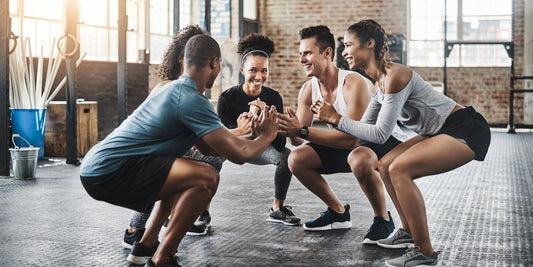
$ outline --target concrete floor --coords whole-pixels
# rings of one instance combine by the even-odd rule
[[[403,249],[392,250],[370,245],[362,245],[361,241],[372,221],[372,210],[351,173],[327,175],[327,179],[342,201],[351,205],[352,229],[318,233],[306,232],[300,227],[292,227],[266,222],[273,195],[273,166],[237,165],[226,162],[221,173],[221,183],[211,205],[212,227],[207,237],[185,237],[178,251],[181,266],[383,266],[385,260],[402,255]],[[512,135],[500,130],[493,130],[492,144],[485,162],[473,162],[448,173],[424,178],[417,181],[426,201],[431,238],[435,249],[442,252],[440,257],[442,266],[533,266],[533,133],[526,131]],[[128,266],[125,258],[129,252],[120,246],[124,230],[128,225],[132,211],[91,199],[82,188],[78,175],[78,167],[64,164],[64,159],[46,159],[39,162],[36,180],[22,180],[0,176],[0,266]],[[286,202],[303,221],[314,219],[327,207],[306,189],[294,177]],[[387,199],[393,217],[398,228],[401,223],[391,202]]]

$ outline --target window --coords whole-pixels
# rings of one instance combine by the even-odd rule
[[[447,40],[476,41],[510,41],[512,37],[512,0],[447,0]],[[442,66],[444,62],[444,0],[427,1],[423,0],[411,0],[410,5],[411,18],[410,23],[410,32],[408,56],[408,64],[412,66]],[[508,66],[511,62],[503,45],[455,45],[446,63],[451,66]]]
[[[118,0],[79,0],[80,17],[79,36],[81,53],[87,52],[85,59],[108,61],[118,61]],[[126,11],[128,16],[127,49],[127,62],[138,62],[138,44],[137,40],[138,32],[138,4],[136,0],[126,0]]]
[[[159,64],[172,40],[174,33],[174,0],[162,0],[158,1],[150,1],[150,63],[155,64]],[[180,14],[179,18],[179,27],[180,29],[191,23],[191,1],[180,0],[179,3],[180,4],[179,9]]]
[[[43,57],[49,57],[53,39],[59,39],[64,33],[64,21],[63,17],[64,11],[64,0],[50,0],[46,1],[36,0],[10,0],[10,15],[12,18],[12,32],[19,37],[17,40],[18,45],[25,43],[27,37],[31,43],[32,56],[36,57],[40,56],[42,46]]]

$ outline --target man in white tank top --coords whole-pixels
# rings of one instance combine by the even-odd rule
[[[338,69],[333,62],[335,43],[333,36],[326,26],[315,26],[302,29],[300,33],[301,40],[299,49],[300,61],[308,77],[313,77],[303,84],[299,93],[297,112],[287,107],[287,113],[280,118],[280,132],[288,137],[292,145],[299,147],[292,151],[289,157],[289,166],[294,175],[309,189],[329,207],[320,217],[304,224],[304,230],[317,231],[348,228],[352,226],[349,210],[349,205],[345,205],[339,200],[322,175],[327,174],[353,171],[368,198],[375,213],[374,223],[371,228],[374,236],[365,236],[364,243],[374,243],[381,238],[386,238],[394,229],[394,224],[387,211],[382,182],[376,170],[378,159],[401,142],[393,138],[384,145],[379,145],[365,142],[332,128],[325,129],[316,127],[312,127],[313,115],[310,108],[314,101],[320,100],[332,103],[338,113],[355,120],[360,120],[369,102],[370,98],[372,83],[358,73]],[[358,146],[362,152],[357,161],[348,164],[347,159],[351,151]],[[299,146],[308,140],[307,145]]]

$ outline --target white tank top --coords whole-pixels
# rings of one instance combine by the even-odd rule
[[[347,109],[347,105],[344,99],[343,94],[343,88],[345,81],[345,77],[350,74],[356,73],[357,75],[361,74],[352,71],[339,69],[338,76],[338,82],[335,102],[332,104],[337,113],[343,116],[345,115]],[[313,76],[312,81],[312,100],[313,104],[316,100],[324,101],[323,97],[321,93],[319,83],[317,78]],[[370,91],[373,85],[372,85],[371,81],[365,78],[361,75],[367,83],[369,91]],[[334,128],[329,124],[327,124],[329,128]]]

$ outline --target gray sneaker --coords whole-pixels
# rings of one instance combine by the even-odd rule
[[[401,267],[424,266],[438,266],[438,256],[441,252],[434,252],[433,257],[427,257],[421,253],[418,246],[414,246],[406,250],[406,253],[400,257],[386,261],[385,264],[390,267]]]
[[[377,241],[377,245],[378,245],[385,248],[408,248],[414,246],[414,241],[411,235],[404,230],[403,228],[399,228],[394,235],[390,237],[385,239],[381,239]]]

